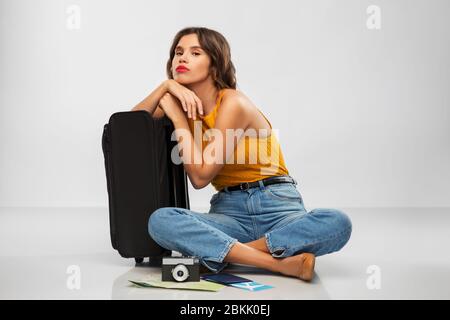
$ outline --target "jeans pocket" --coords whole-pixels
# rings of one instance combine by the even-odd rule
[[[266,186],[265,189],[267,193],[268,196],[276,200],[293,201],[298,201],[303,202],[302,198],[299,192],[296,188],[295,185],[288,183],[281,183],[279,184],[274,184]]]

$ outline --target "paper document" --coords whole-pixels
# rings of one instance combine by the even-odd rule
[[[221,290],[225,286],[220,284],[203,280],[196,282],[179,282],[163,281],[153,278],[145,278],[147,279],[133,280],[128,280],[132,283],[140,287],[155,287],[171,289],[184,289],[191,290],[212,291],[217,291]]]

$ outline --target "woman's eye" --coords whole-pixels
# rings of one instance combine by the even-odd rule
[[[195,52],[192,54],[196,55],[200,55],[200,53],[199,52]],[[176,52],[175,55],[182,54],[182,52]]]

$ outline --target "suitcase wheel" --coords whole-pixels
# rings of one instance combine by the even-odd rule
[[[136,257],[135,260],[136,263],[142,263],[144,259],[145,258],[140,257]]]

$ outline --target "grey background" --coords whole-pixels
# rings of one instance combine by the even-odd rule
[[[178,30],[187,26],[205,26],[221,32],[229,41],[237,71],[238,86],[260,109],[277,129],[288,169],[299,182],[298,186],[307,207],[450,207],[450,66],[449,23],[450,1],[256,1],[96,1],[0,0],[0,206],[107,206],[106,180],[101,145],[102,126],[113,112],[129,110],[165,79],[165,66],[171,41]],[[81,29],[72,31],[66,27],[67,7],[73,3],[81,8]],[[201,190],[190,189],[191,206],[206,207],[214,189],[209,186]],[[378,5],[381,10],[381,30],[369,30],[366,26],[368,5]]]

